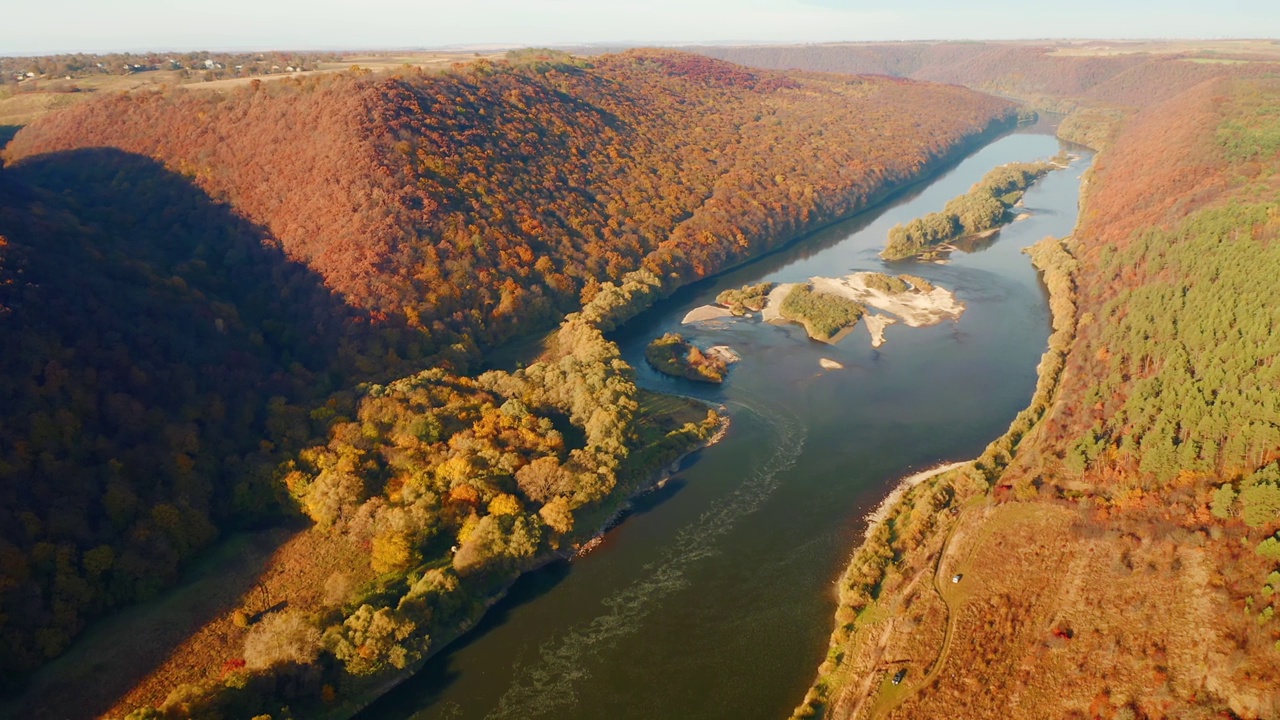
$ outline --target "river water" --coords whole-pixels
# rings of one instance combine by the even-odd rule
[[[421,672],[366,710],[362,718],[784,718],[801,699],[825,653],[835,606],[835,581],[864,527],[863,518],[901,477],[938,463],[975,457],[1030,400],[1050,328],[1046,291],[1021,249],[1048,235],[1067,236],[1075,225],[1081,174],[1092,158],[1086,150],[1069,168],[1041,179],[1024,197],[1030,218],[1008,225],[985,250],[955,255],[948,264],[884,263],[877,258],[890,227],[940,208],[999,163],[1047,158],[1061,149],[1049,126],[1039,126],[998,138],[947,170],[884,205],[725,275],[691,286],[631,322],[615,337],[644,387],[702,397],[726,405],[733,421],[724,441],[693,456],[665,487],[638,500],[635,511],[589,555],[526,575],[471,633],[431,660]],[[682,315],[728,288],[761,281],[792,282],[862,270],[910,272],[952,290],[968,308],[960,320],[928,328],[888,327],[885,346],[874,350],[862,324],[835,346],[809,341],[799,325],[776,326],[745,318],[680,327]],[[657,375],[642,360],[646,342],[667,331],[679,331],[701,346],[728,344],[743,357],[722,386],[705,386]],[[822,370],[820,358],[837,360],[845,369]]]

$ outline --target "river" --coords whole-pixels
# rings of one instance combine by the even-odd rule
[[[733,427],[722,442],[695,455],[665,487],[638,500],[635,509],[590,555],[525,575],[476,628],[363,713],[361,718],[784,718],[801,699],[826,651],[835,605],[835,582],[864,527],[863,518],[901,477],[940,462],[972,458],[1003,430],[1033,394],[1036,366],[1050,331],[1046,291],[1021,249],[1044,237],[1069,235],[1076,220],[1081,175],[1092,159],[1089,153],[1037,183],[1024,197],[1030,217],[1005,227],[983,251],[954,255],[949,264],[883,263],[877,257],[890,226],[939,209],[997,164],[1051,157],[1060,147],[1049,126],[1042,125],[1000,137],[950,168],[878,208],[826,229],[774,254],[686,289],[629,323],[615,337],[644,387],[704,397],[728,407]],[[680,327],[682,315],[728,288],[761,281],[790,282],[860,270],[910,272],[956,292],[968,308],[960,320],[928,328],[888,327],[886,345],[874,350],[862,325],[835,346],[809,341],[800,326],[776,326],[741,319]],[[676,330],[700,345],[728,344],[743,357],[722,386],[703,386],[658,375],[645,365],[642,352],[650,338]],[[822,370],[820,358],[837,360],[845,369]]]

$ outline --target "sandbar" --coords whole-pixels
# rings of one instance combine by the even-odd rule
[[[767,297],[765,306],[762,311],[763,320],[767,322],[788,322],[781,314],[781,305],[791,290],[795,287],[796,283],[783,283],[774,287]]]
[[[724,345],[716,345],[708,348],[706,354],[716,357],[729,364],[735,363],[741,360],[740,355],[735,352],[730,346]]]
[[[708,304],[698,307],[688,312],[682,320],[682,324],[687,324],[733,316],[732,311],[727,308],[721,306]]]
[[[881,347],[885,341],[884,331],[887,326],[896,322],[894,318],[881,314],[866,313],[863,318],[872,339],[872,347],[877,348]]]
[[[938,286],[928,293],[912,290],[901,293],[889,293],[867,287],[865,278],[873,273],[854,273],[840,278],[812,278],[811,282],[815,291],[840,295],[868,307],[872,307],[895,316],[910,327],[923,327],[938,324],[949,319],[958,319],[965,309],[952,292]],[[771,293],[769,298],[771,306],[775,296]]]

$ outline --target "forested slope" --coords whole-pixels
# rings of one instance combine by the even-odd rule
[[[175,580],[179,562],[214,539],[219,528],[248,527],[280,516],[282,492],[273,479],[273,442],[288,444],[290,432],[280,426],[290,408],[334,389],[328,373],[342,365],[336,355],[360,336],[342,325],[347,310],[305,267],[287,261],[264,233],[151,160],[107,148],[49,154],[0,172],[0,260],[6,278],[0,285],[0,330],[5,342],[0,364],[0,623],[6,679],[60,652],[92,614],[151,595]],[[291,438],[294,444],[310,436],[308,427]]]
[[[644,51],[583,61],[551,54],[476,63],[442,75],[339,75],[259,85],[225,95],[175,91],[115,96],[50,115],[21,131],[8,148],[0,213],[5,412],[1,420],[0,630],[6,679],[59,653],[94,614],[152,595],[173,580],[182,562],[226,531],[304,518],[362,558],[333,590],[287,588],[288,612],[246,602],[203,627],[218,640],[194,652],[159,646],[139,655],[182,666],[137,686],[136,701],[159,705],[176,682],[189,683],[164,708],[170,715],[240,713],[351,700],[420,657],[482,612],[485,601],[523,568],[591,532],[660,463],[706,439],[716,422],[702,410],[648,404],[602,333],[677,286],[751,257],[881,197],[1013,117],[1009,103],[958,88],[895,80],[756,72],[690,54]],[[544,359],[516,373],[462,374],[489,348],[583,308],[564,324]],[[53,716],[107,710],[137,677],[111,667],[90,693],[49,692],[23,709]],[[277,564],[319,562],[303,541]]]
[[[1051,381],[1013,426],[968,469],[942,476],[911,493],[860,549],[845,578],[832,653],[800,714],[842,717],[1276,717],[1280,712],[1280,629],[1274,605],[1280,586],[1280,439],[1276,333],[1280,316],[1269,298],[1280,248],[1280,82],[1254,66],[1223,70],[1188,88],[1172,77],[1168,86],[1144,88],[1088,178],[1080,224],[1061,249],[1053,242],[1035,253],[1053,293],[1056,332],[1040,371]],[[890,657],[910,671],[901,688],[885,682]]]
[[[638,51],[586,62],[557,57],[504,64],[481,62],[444,77],[410,73],[388,77],[325,77],[260,85],[256,90],[224,95],[189,93],[125,95],[58,114],[23,130],[8,148],[12,159],[76,147],[109,146],[152,157],[183,174],[277,236],[288,257],[304,262],[350,303],[374,317],[426,329],[432,351],[457,342],[491,344],[576,306],[581,291],[641,266],[684,280],[702,276],[791,236],[800,228],[844,215],[887,188],[906,181],[961,140],[1005,115],[1007,105],[960,89],[876,79],[784,75],[744,69],[692,55]]]

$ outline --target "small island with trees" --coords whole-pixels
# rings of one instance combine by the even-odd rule
[[[795,284],[783,299],[779,309],[781,317],[802,324],[811,338],[822,341],[831,341],[844,330],[855,325],[865,312],[865,306],[840,295],[815,290],[811,284]]]
[[[1025,163],[1009,163],[992,169],[966,193],[950,200],[941,212],[932,213],[903,224],[895,225],[889,232],[888,242],[880,257],[887,260],[901,260],[909,258],[934,259],[949,249],[948,243],[964,238],[990,234],[1012,219],[1010,209],[1015,206],[1032,183],[1050,172],[1067,166],[1067,158],[1061,155],[1048,161]]]
[[[936,286],[924,278],[912,275],[891,276],[883,273],[863,271],[836,278],[813,277],[806,283],[785,283],[774,286],[767,296],[761,315],[766,322],[794,322],[804,325],[810,338],[833,344],[839,342],[849,329],[864,319],[875,349],[885,343],[884,331],[887,326],[900,321],[911,327],[923,327],[937,324],[947,319],[958,319],[965,309],[952,292]],[[880,312],[869,312],[870,307]]]
[[[715,353],[704,351],[686,340],[679,333],[667,333],[651,342],[646,349],[645,356],[649,364],[658,371],[667,375],[700,382],[719,384],[723,382],[728,369],[727,361]]]
[[[768,300],[769,292],[774,288],[775,284],[770,282],[764,282],[753,285],[745,285],[739,289],[728,289],[719,293],[716,298],[716,303],[726,306],[736,317],[763,310]]]

